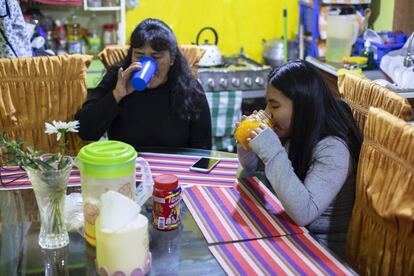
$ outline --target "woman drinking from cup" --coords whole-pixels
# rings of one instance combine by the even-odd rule
[[[179,50],[175,36],[170,28],[160,20],[154,19],[146,19],[139,24],[131,34],[131,45],[126,58],[122,64],[115,65],[109,69],[98,86],[89,93],[86,101],[75,117],[80,123],[79,135],[84,140],[97,140],[107,132],[109,139],[123,141],[137,148],[146,146],[167,147],[178,147],[211,149],[211,123],[209,107],[202,87],[192,75],[189,67],[185,58]],[[143,79],[136,82],[131,82],[132,75],[136,72],[141,70],[143,66],[149,66],[151,72],[147,72],[135,77]],[[139,84],[133,87],[133,83],[139,83],[144,82]]]

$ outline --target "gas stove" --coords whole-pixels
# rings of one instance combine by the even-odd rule
[[[224,57],[222,65],[213,67],[199,67],[198,72],[200,82],[206,92],[222,91],[249,90],[264,90],[266,85],[267,77],[271,69],[271,67],[259,63],[249,58],[243,54],[239,54],[239,55]]]

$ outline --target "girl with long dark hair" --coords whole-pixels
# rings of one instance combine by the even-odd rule
[[[353,207],[355,191],[355,180],[357,165],[361,143],[361,135],[354,121],[350,108],[342,101],[334,97],[318,72],[308,63],[304,61],[294,61],[274,70],[269,74],[266,95],[267,102],[265,112],[272,116],[273,130],[263,124],[258,128],[251,132],[249,140],[250,151],[238,146],[238,155],[243,168],[249,173],[257,170],[263,162],[266,177],[289,215],[295,223],[301,226],[306,226],[316,239],[330,248],[340,256],[344,257],[347,231]]]
[[[146,19],[139,24],[131,34],[130,45],[127,56],[122,64],[116,65],[110,68],[98,86],[88,94],[88,98],[75,118],[80,121],[79,135],[84,140],[97,140],[107,131],[109,139],[124,141],[137,148],[146,146],[167,147],[179,147],[211,149],[211,123],[209,107],[202,87],[192,75],[186,59],[180,51],[173,31],[164,23],[157,19]],[[133,72],[140,69],[142,65],[137,61],[141,56],[152,57],[157,61],[158,69],[145,90],[141,92],[137,92],[132,88],[130,80]]]

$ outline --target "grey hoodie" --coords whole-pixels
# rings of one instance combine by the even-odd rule
[[[251,151],[245,151],[242,147],[238,146],[238,156],[241,164],[245,171],[250,174],[256,171],[261,160],[264,165],[264,172],[276,195],[293,221],[300,226],[306,226],[310,232],[318,241],[326,246],[340,257],[345,258],[346,237],[355,197],[355,173],[353,169],[352,162],[348,148],[344,141],[334,136],[327,137],[318,142],[313,151],[312,162],[303,183],[296,175],[290,161],[286,150],[273,130],[269,128],[263,131],[250,142]]]

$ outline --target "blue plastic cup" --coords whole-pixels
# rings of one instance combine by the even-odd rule
[[[131,79],[131,84],[134,89],[138,91],[142,91],[145,90],[158,68],[156,60],[150,57],[140,57],[138,61],[141,63],[142,67],[141,69],[134,72]]]

